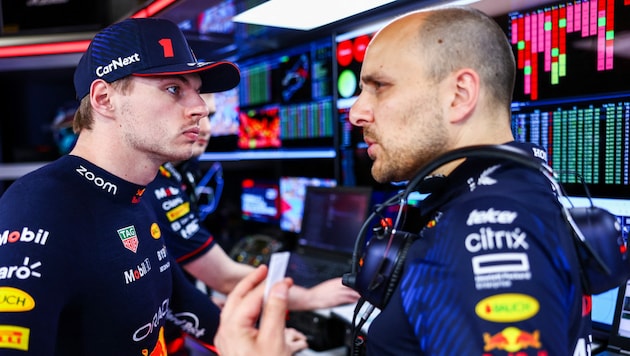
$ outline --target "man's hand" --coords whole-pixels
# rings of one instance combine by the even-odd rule
[[[264,280],[267,273],[267,266],[261,265],[241,281],[228,296],[221,314],[220,326],[215,337],[215,343],[221,356],[259,355],[280,356],[284,355],[288,356],[300,348],[300,343],[306,343],[305,339],[301,340],[294,334],[286,334],[285,327],[288,299],[288,290],[293,285],[291,278],[286,278],[274,285],[271,289],[263,309]],[[263,310],[259,329],[256,328],[256,324]]]

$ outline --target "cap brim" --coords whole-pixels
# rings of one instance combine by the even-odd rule
[[[200,75],[202,82],[201,93],[212,93],[226,91],[235,88],[240,82],[240,71],[234,63],[226,61],[218,61],[216,62],[201,62],[186,64],[182,64],[159,67],[133,74],[139,76],[174,75],[178,75],[196,73]]]

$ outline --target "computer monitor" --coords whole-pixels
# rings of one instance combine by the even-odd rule
[[[280,200],[279,187],[277,181],[271,180],[247,178],[242,181],[241,202],[242,219],[248,221],[253,221],[270,224],[278,224],[280,216]]]
[[[594,196],[611,197],[630,197],[630,91],[620,78],[627,78],[630,73],[630,60],[620,48],[624,45],[630,26],[630,6],[627,1],[559,1],[540,5],[533,2],[531,8],[514,11],[494,18],[501,24],[513,48],[517,66],[517,73],[512,106],[512,127],[516,140],[536,143],[547,149],[549,164],[560,173],[559,177],[569,194],[584,194],[582,179]]]
[[[328,250],[332,248],[344,253],[352,253],[354,249],[354,243],[362,226],[366,219],[370,208],[372,191],[371,187],[362,186],[312,187],[307,187],[301,232],[298,238],[298,244],[302,245],[307,244],[312,247]]]
[[[304,201],[307,187],[311,186],[320,187],[335,187],[337,184],[336,180],[331,178],[323,178],[292,176],[281,176],[279,182],[281,202],[281,211],[280,226],[281,230],[294,233],[299,233],[301,229],[304,206]]]

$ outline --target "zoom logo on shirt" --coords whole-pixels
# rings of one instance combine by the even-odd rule
[[[91,182],[102,189],[113,195],[117,195],[117,186],[114,184],[105,180],[102,178],[97,176],[82,165],[78,165],[80,166],[75,171]]]

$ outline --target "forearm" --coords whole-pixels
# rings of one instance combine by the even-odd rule
[[[317,298],[309,297],[309,289],[302,287],[294,285],[289,291],[288,300],[288,306],[289,310],[296,311],[300,311],[318,309],[319,307]]]
[[[184,265],[184,269],[193,276],[203,282],[208,286],[215,291],[226,295],[230,293],[239,281],[249,274],[253,270],[252,266],[236,262],[229,257],[219,246],[215,246],[202,256]]]

